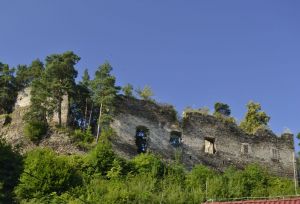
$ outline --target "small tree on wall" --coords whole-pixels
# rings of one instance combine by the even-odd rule
[[[122,90],[125,96],[129,97],[133,97],[133,86],[132,85],[128,83],[129,84],[126,84],[123,88],[122,86]]]
[[[270,119],[270,117],[263,111],[261,111],[261,105],[252,101],[250,101],[247,105],[248,110],[243,121],[241,122],[240,127],[241,128],[246,132],[250,134],[252,134],[256,132],[258,128],[265,126],[267,126]]]
[[[214,107],[215,111],[214,114],[221,114],[225,116],[230,116],[231,112],[229,105],[228,105],[224,103],[216,102],[218,103],[215,103]]]
[[[151,87],[150,87],[146,85],[143,89],[140,89],[140,88],[136,90],[137,94],[144,100],[150,101],[154,99],[150,98],[154,95],[152,90]]]

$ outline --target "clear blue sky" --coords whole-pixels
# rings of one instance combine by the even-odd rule
[[[250,99],[261,103],[263,108],[271,117],[270,126],[277,133],[281,133],[286,126],[294,133],[300,132],[300,89],[299,85],[300,71],[300,0],[250,0],[246,1],[236,0],[180,0],[130,0],[108,1],[93,0],[25,0],[0,0],[0,61],[9,65],[28,64],[34,59],[39,58],[43,60],[47,55],[72,50],[82,58],[77,67],[80,73],[87,67],[92,74],[105,59],[111,63],[120,86],[130,81],[135,87],[141,87],[147,84],[153,88],[156,100],[174,104],[180,113],[187,105],[196,108],[207,106],[212,109],[214,103],[218,101],[227,103],[231,106],[233,116],[241,120],[246,110],[245,105]]]

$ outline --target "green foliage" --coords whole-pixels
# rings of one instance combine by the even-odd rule
[[[143,89],[140,89],[140,88],[136,90],[137,94],[144,100],[151,101],[153,101],[152,96],[154,95],[152,90],[151,87],[150,87],[146,85]]]
[[[265,112],[261,111],[261,106],[259,103],[255,103],[251,101],[250,101],[247,106],[248,110],[243,121],[241,122],[240,127],[246,132],[250,134],[254,134],[258,129],[262,127],[267,126],[268,122],[269,122],[270,118]]]
[[[226,124],[236,124],[236,122],[235,118],[228,116],[226,116],[222,114],[218,113],[214,113],[214,116],[218,119],[225,123]]]
[[[122,165],[118,159],[114,159],[112,165],[111,169],[107,172],[107,177],[110,179],[116,179],[121,177],[123,168]]]
[[[226,116],[230,116],[231,112],[229,105],[222,103],[218,102],[216,104],[215,102],[214,108],[215,110],[214,114],[221,114]]]
[[[17,90],[16,81],[14,75],[15,70],[12,68],[8,68],[10,67],[6,64],[3,64],[0,62],[0,109],[0,114],[10,113],[11,112],[15,101],[17,96]]]
[[[122,86],[122,90],[125,96],[129,97],[133,97],[133,86],[132,85],[128,83],[129,84],[126,84],[123,88]]]
[[[40,198],[51,194],[52,193],[56,193],[59,195],[73,187],[80,184],[81,180],[76,171],[65,156],[59,156],[55,154],[52,150],[46,149],[35,149],[27,154],[25,160],[24,170],[20,178],[20,182],[15,190],[16,195],[19,200],[25,200],[35,198]]]
[[[13,191],[13,189],[18,182],[18,178],[22,170],[22,157],[14,150],[13,150],[11,146],[7,144],[6,143],[1,137],[0,140],[0,203],[12,203]]]
[[[45,135],[47,132],[48,127],[47,123],[46,123],[42,121],[33,121],[26,123],[26,125],[24,127],[24,135],[31,140],[31,141],[36,142],[40,141],[43,135]]]
[[[106,62],[98,68],[97,72],[96,70],[94,81],[93,79],[91,83],[92,93],[92,97],[93,101],[99,108],[98,128],[97,133],[97,143],[98,141],[99,135],[101,131],[101,129],[110,127],[109,126],[109,124],[112,120],[112,115],[114,111],[114,104],[117,93],[119,89],[120,88],[115,86],[115,81],[116,81],[115,77],[111,75],[112,68],[110,64]]]
[[[80,60],[80,57],[76,55],[70,51],[68,51],[62,54],[54,54],[46,57],[46,65],[44,81],[47,84],[47,88],[50,94],[51,100],[55,109],[58,113],[59,125],[61,125],[61,104],[63,99],[62,97],[66,94],[70,94],[74,90],[75,84],[75,79],[77,76],[77,72],[75,68],[76,63]]]
[[[89,87],[90,83],[90,77],[88,71],[88,69],[85,69],[83,74],[81,84],[86,87]]]
[[[149,153],[145,153],[145,154],[142,153],[137,156],[131,161],[136,171],[141,174],[141,173],[145,173],[144,174],[150,173],[156,177],[160,177],[163,176],[165,167],[164,166],[164,165],[160,159],[154,155]]]
[[[93,125],[94,128],[94,124],[92,124],[92,120],[90,119],[92,116],[93,103],[91,97],[91,89],[90,87],[91,83],[89,74],[87,69],[86,68],[82,77],[82,80],[76,85],[74,93],[72,95],[70,102],[70,122],[72,122],[73,126],[75,126],[85,130],[90,126]]]
[[[53,115],[54,109],[53,103],[51,102],[50,98],[50,94],[48,90],[47,81],[44,77],[44,75],[43,74],[40,78],[36,78],[32,81],[31,88],[31,97],[30,99],[31,103],[30,107],[28,111],[25,115],[23,119],[28,123],[32,121],[40,121],[46,123],[47,123],[47,117],[51,117]]]
[[[90,152],[86,159],[87,172],[90,174],[96,174],[103,175],[101,176],[107,175],[107,172],[112,168],[114,160],[115,160],[116,156],[112,149],[111,145],[107,142],[99,142],[95,148]]]
[[[202,165],[198,165],[194,167],[191,172],[190,171],[187,175],[186,183],[188,188],[200,188],[203,192],[206,188],[206,183],[208,180],[209,179],[213,178],[216,174],[217,173],[213,171],[207,167],[206,167]]]
[[[189,113],[199,113],[205,115],[209,115],[210,113],[210,111],[208,107],[203,107],[198,109],[194,109],[190,107],[186,107],[184,110],[184,114]]]
[[[215,172],[207,167],[200,165],[196,166],[188,173],[180,163],[165,164],[157,157],[151,154],[141,154],[129,161],[118,158],[111,149],[111,145],[107,142],[101,141],[87,156],[58,156],[53,151],[46,149],[37,149],[31,152],[26,156],[24,170],[20,178],[20,182],[15,189],[18,200],[22,203],[134,203],[200,203],[212,199],[217,201],[220,200],[241,197],[261,197],[291,195],[294,193],[293,188],[293,184],[292,180],[272,176],[259,166],[255,165],[248,165],[245,170],[237,170],[233,168],[228,168],[223,174]],[[0,183],[3,187],[3,181],[0,179]]]
[[[92,134],[90,126],[88,129],[84,131],[80,129],[76,129],[73,134],[73,139],[78,142],[91,143],[93,141],[94,137]]]
[[[38,60],[34,60],[28,68],[26,65],[18,65],[16,73],[16,82],[19,90],[30,85],[34,79],[41,77],[44,67],[43,63],[40,60],[36,59]]]

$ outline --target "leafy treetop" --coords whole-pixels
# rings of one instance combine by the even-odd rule
[[[240,127],[246,132],[250,134],[254,134],[258,129],[262,127],[267,126],[268,122],[269,122],[270,118],[264,111],[261,111],[261,105],[252,101],[250,101],[247,105],[248,110],[243,121],[241,122]]]

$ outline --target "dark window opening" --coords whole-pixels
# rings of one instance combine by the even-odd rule
[[[181,144],[182,139],[181,138],[181,132],[173,131],[170,133],[170,141],[169,141],[172,146],[175,147],[179,147]]]
[[[204,140],[204,144],[205,148],[204,149],[205,153],[211,154],[215,154],[216,152],[215,143],[215,139],[213,138],[205,138]]]
[[[136,129],[136,140],[137,152],[139,153],[143,153],[147,152],[147,145],[148,147],[147,140],[147,136],[149,135],[149,131],[147,127],[142,126],[138,126]]]

